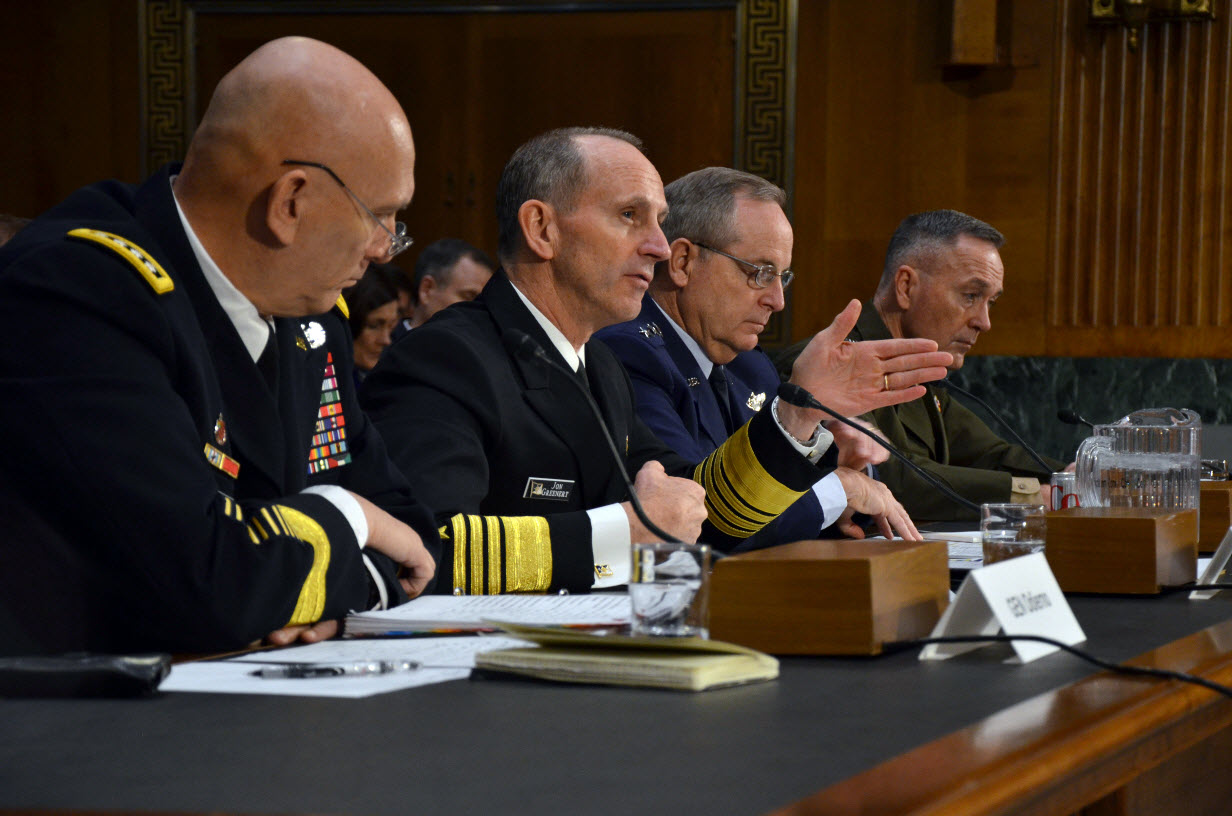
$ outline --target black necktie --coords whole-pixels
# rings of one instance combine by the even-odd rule
[[[575,373],[579,381],[588,393],[591,391],[586,370],[585,364],[579,359],[578,367]]]
[[[729,434],[735,431],[734,420],[729,397],[729,385],[723,365],[714,365],[709,376],[709,381],[716,398],[726,429]]]
[[[257,360],[257,366],[268,385],[272,393],[277,394],[278,368],[278,354],[276,334],[271,326],[265,347]]]

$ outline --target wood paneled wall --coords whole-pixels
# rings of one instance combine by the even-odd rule
[[[417,243],[399,262],[409,270],[422,247],[443,237],[463,238],[495,255],[497,233],[494,208],[497,181],[507,159],[520,144],[551,127],[597,125],[625,129],[641,137],[666,182],[700,164],[730,164],[733,157],[731,134],[735,71],[732,47],[736,17],[729,8],[692,10],[619,12],[603,11],[545,15],[513,13],[296,14],[270,15],[198,12],[194,24],[198,40],[194,70],[198,116],[221,76],[260,44],[275,37],[295,34],[323,39],[361,58],[388,86],[406,110],[416,141],[416,191],[410,207],[402,215]],[[660,71],[659,56],[670,51],[711,78],[712,93],[697,94],[692,75]],[[683,138],[677,122],[690,122],[690,138]]]
[[[1089,28],[1079,2],[1064,8],[1058,19],[1057,113],[1054,123],[1053,192],[1048,312],[1049,348],[1062,352],[1077,347],[1092,355],[1123,354],[1150,356],[1162,351],[1175,356],[1222,356],[1232,353],[1232,284],[1227,273],[1232,262],[1232,195],[1228,186],[1232,169],[1232,105],[1232,28],[1225,13],[1217,22],[1146,26],[1138,52],[1129,51],[1125,31]]]
[[[0,212],[26,217],[35,216],[83,184],[113,177],[135,182],[139,177],[140,152],[137,11],[133,0],[76,0],[72,4],[5,2],[0,27]]]
[[[741,132],[756,135],[756,122],[793,124],[794,150],[772,165],[791,184],[797,237],[790,340],[822,329],[849,298],[871,296],[889,235],[903,215],[925,208],[954,207],[988,220],[1006,233],[1007,290],[978,354],[1210,356],[1232,353],[1232,200],[1228,184],[1232,159],[1232,10],[1220,3],[1214,23],[1146,27],[1139,53],[1128,53],[1124,31],[1088,27],[1085,0],[960,0],[997,15],[995,48],[956,49],[951,11],[959,0],[713,0],[700,28],[682,12],[664,33],[648,22],[650,4],[640,4],[638,26],[621,29],[604,16],[599,38],[614,33],[627,59],[652,65],[650,74],[605,76],[611,99],[577,99],[585,71],[543,82],[532,109],[545,128],[574,119],[578,110],[626,109],[635,130],[663,121],[646,136],[666,178],[714,161],[756,162],[763,145],[740,145]],[[136,181],[149,127],[138,116],[144,69],[137,0],[82,0],[69,15],[57,4],[15,3],[0,34],[0,116],[0,211],[34,215],[83,183],[111,176]],[[468,87],[463,99],[432,96],[441,115],[418,114],[417,132],[444,145],[439,167],[421,163],[422,207],[486,201],[495,165],[463,144],[518,142],[526,134],[500,125],[526,109],[512,103],[525,89],[501,73],[502,52],[552,53],[539,33],[559,26],[569,37],[562,59],[593,52],[582,14],[563,24],[563,15],[528,15],[478,23],[454,49],[458,68],[421,59],[414,26],[374,41],[410,92],[415,74],[445,71]],[[727,53],[744,34],[737,3],[789,11],[797,35],[766,44],[794,56],[795,73],[768,95],[747,95],[752,115],[732,99],[732,85],[765,73],[756,53],[745,62],[708,58]],[[249,33],[226,30],[221,15],[183,43],[212,66]],[[482,170],[472,197],[470,175],[448,169],[468,162]],[[241,3],[191,1],[198,10],[240,9]],[[342,33],[347,15],[331,15],[323,30]],[[446,13],[483,9],[485,3],[464,1]],[[994,66],[956,65],[960,52],[968,62],[995,60]],[[672,55],[688,42],[686,65]],[[167,75],[161,81],[185,85],[187,78]],[[182,87],[187,105],[198,88]]]
[[[1059,0],[1022,0],[1001,6],[1013,12],[1006,58],[1014,64],[989,68],[946,66],[941,60],[948,52],[946,2],[926,0],[908,3],[870,4],[850,2],[804,3],[800,8],[799,80],[796,223],[797,239],[793,326],[798,337],[823,328],[850,298],[869,299],[876,287],[889,237],[904,216],[925,209],[954,208],[988,221],[1005,233],[1006,291],[993,312],[993,331],[980,338],[977,353],[1043,354],[1045,338],[1052,75],[1051,31]]]
[[[824,327],[848,298],[872,296],[890,234],[903,216],[922,209],[957,208],[988,221],[1005,233],[1006,292],[993,312],[993,330],[978,341],[977,353],[1018,355],[1199,357],[1232,355],[1232,205],[1231,180],[1232,28],[1226,12],[1212,23],[1148,25],[1139,52],[1130,54],[1123,29],[1089,27],[1084,0],[1012,0],[998,3],[999,64],[983,67],[947,65],[948,12],[957,0],[875,5],[839,1],[801,4],[796,190],[797,270],[793,325],[797,338]]]

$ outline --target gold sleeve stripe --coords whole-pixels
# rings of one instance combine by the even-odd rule
[[[546,518],[535,516],[520,517],[500,517],[505,539],[505,592],[542,592],[550,587],[552,579],[552,555],[550,529]]]
[[[466,587],[465,572],[467,560],[463,549],[466,545],[467,540],[466,531],[466,515],[458,514],[450,519],[447,526],[451,530],[449,535],[444,534],[445,527],[442,527],[442,540],[453,540],[452,589],[462,590]]]
[[[164,294],[174,289],[174,282],[164,269],[149,253],[130,241],[118,235],[100,230],[85,228],[78,228],[68,232],[69,236],[98,244],[118,254],[137,270],[155,292],[159,294]]]
[[[753,449],[746,425],[742,427],[695,469],[694,478],[706,489],[706,502],[709,520],[721,533],[741,538],[748,537],[780,514],[800,497],[804,491],[796,491],[775,479],[759,462]]]
[[[265,507],[260,510],[261,516],[265,523],[266,528],[270,530],[272,535],[284,536],[288,534],[286,528],[281,522],[280,518],[276,515],[277,511],[276,508]]]
[[[489,516],[483,517],[484,527],[484,535],[486,543],[487,573],[487,587],[483,594],[500,594],[502,590],[501,585],[501,571],[494,566],[501,564],[502,558],[501,518]]]
[[[282,513],[282,506],[273,506],[270,510],[274,513],[281,528],[284,532],[284,534],[290,534],[290,526],[286,518]]]
[[[231,497],[223,493],[223,512],[226,517],[235,521],[243,523],[244,519],[241,506]]]
[[[484,518],[480,516],[468,516],[467,541],[468,542],[470,563],[467,594],[484,594],[483,581],[485,558]],[[455,553],[457,547],[455,542]]]
[[[720,501],[720,480],[713,472],[721,466],[715,457],[710,457],[695,469],[694,479],[707,488],[705,502],[709,519],[714,526],[724,534],[739,538],[746,538],[758,528],[752,519],[740,514],[734,514],[724,502],[730,499],[730,491],[723,491],[723,497]]]
[[[468,594],[498,594],[504,592],[522,592],[545,591],[552,583],[552,563],[550,529],[547,520],[541,517],[502,517],[457,514],[448,521],[446,539],[453,540],[452,587]]]
[[[256,518],[252,518],[248,524],[250,531],[255,531],[262,541],[267,540],[270,536],[269,532],[261,525],[261,521]]]
[[[725,534],[743,538],[752,535],[776,516],[759,512],[744,501],[728,477],[722,461],[707,461],[695,471],[695,479],[700,474],[699,482],[706,485],[706,504],[710,521]]]
[[[281,506],[276,509],[290,536],[305,542],[312,547],[314,556],[313,563],[303,584],[293,613],[286,625],[299,625],[318,621],[323,613],[326,599],[326,577],[331,555],[330,542],[324,529],[312,518],[290,507]]]

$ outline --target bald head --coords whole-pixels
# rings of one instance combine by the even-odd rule
[[[414,148],[410,127],[398,101],[379,79],[357,60],[327,43],[291,36],[267,43],[247,57],[221,80],[191,142],[175,186],[176,197],[208,252],[237,287],[264,313],[293,315],[323,311],[338,295],[327,299],[325,291],[285,291],[284,273],[313,256],[290,250],[333,234],[344,245],[355,245],[357,230],[367,234],[363,249],[376,249],[378,224],[356,203],[360,201],[392,229],[395,213],[409,204],[413,190]],[[381,260],[380,255],[365,251],[362,257],[340,258],[337,270],[322,270],[326,284],[353,285],[370,260]],[[345,182],[350,194],[324,171],[313,167],[283,165],[286,158],[324,164]]]
[[[359,160],[374,158],[381,149],[405,148],[413,151],[410,128],[397,100],[375,75],[353,57],[326,43],[299,37],[288,37],[265,44],[246,58],[220,81],[190,145],[181,176],[192,176],[202,161],[222,162],[225,170],[236,165],[276,167],[286,157],[312,158],[333,165],[340,164],[339,152],[359,146]],[[343,178],[346,167],[333,167]],[[217,172],[217,165],[210,168],[210,174]]]

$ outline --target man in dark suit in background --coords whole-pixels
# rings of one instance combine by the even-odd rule
[[[623,583],[628,578],[630,542],[658,540],[638,519],[582,391],[590,390],[628,466],[647,511],[656,524],[681,539],[732,548],[779,515],[822,476],[813,462],[830,444],[815,412],[788,406],[762,412],[699,465],[674,454],[635,415],[632,390],[623,368],[604,345],[588,341],[596,330],[635,317],[657,264],[670,254],[659,224],[667,209],[658,173],[630,134],[605,129],[565,129],[544,134],[519,148],[506,166],[498,187],[499,250],[502,267],[477,300],[450,308],[391,347],[364,385],[364,401],[398,462],[444,526],[441,588],[466,593],[587,589]],[[889,343],[895,354],[886,360],[843,343],[839,333],[828,347],[810,351],[818,361],[830,357],[860,411],[920,395],[923,382],[941,376],[950,359],[927,340]],[[536,346],[554,365],[522,352]],[[882,390],[888,374],[893,390]]]
[[[84,188],[34,222],[0,252],[0,381],[9,397],[0,404],[0,421],[8,431],[0,474],[0,501],[7,528],[0,546],[0,599],[16,625],[0,633],[4,650],[200,651],[236,648],[268,634],[274,642],[326,637],[349,610],[396,603],[425,589],[433,574],[437,535],[428,511],[416,503],[357,404],[350,371],[352,351],[340,291],[407,243],[393,215],[411,201],[415,152],[408,122],[394,96],[358,61],[322,42],[290,37],[261,46],[221,80],[181,165],[164,167],[139,188],[110,182]]]
[[[1004,268],[998,251],[1005,240],[999,231],[983,221],[951,209],[915,213],[902,221],[890,241],[879,286],[851,335],[856,340],[926,337],[954,356],[951,370],[958,370],[981,333],[991,329],[990,309],[1003,292]],[[1061,461],[1045,460],[1052,468],[1044,469],[1025,449],[996,435],[982,420],[951,397],[947,389],[929,386],[927,395],[914,401],[873,411],[872,419],[889,441],[918,465],[974,503],[1015,501],[1047,504],[1051,473],[1065,467]],[[975,520],[976,513],[952,501],[893,458],[881,466],[880,475],[917,521]],[[788,348],[779,366],[781,372],[803,344]]]
[[[445,238],[434,242],[423,249],[416,261],[413,279],[395,267],[397,274],[394,281],[399,290],[399,311],[403,315],[393,333],[394,340],[425,322],[435,314],[454,303],[472,300],[480,293],[492,275],[495,265],[486,253],[461,239]]]
[[[769,318],[784,307],[784,291],[791,279],[792,229],[783,209],[787,196],[781,188],[754,175],[729,168],[712,167],[690,173],[665,188],[669,211],[663,225],[671,256],[656,266],[654,279],[637,319],[601,330],[595,336],[610,346],[629,372],[637,398],[637,412],[655,434],[682,456],[700,461],[774,398],[779,381],[773,365],[756,341]],[[884,485],[869,478],[861,469],[884,460],[888,454],[865,436],[836,421],[826,424],[838,443],[819,465],[829,473],[775,522],[749,540],[752,547],[818,537],[823,529],[837,522],[840,533],[863,538],[862,529],[850,520],[854,512],[872,515],[884,535],[919,539],[909,517]]]

